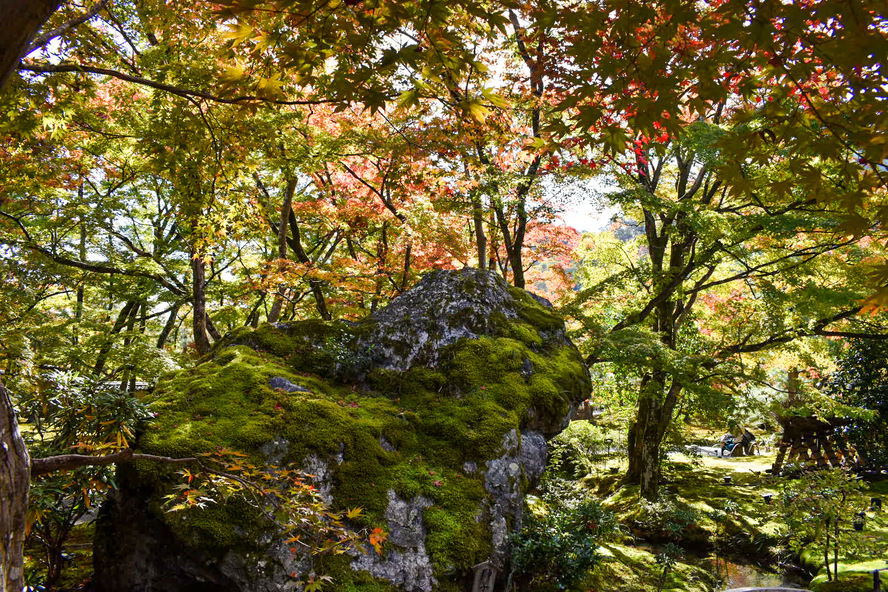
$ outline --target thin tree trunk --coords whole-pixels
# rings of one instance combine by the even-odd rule
[[[123,306],[108,337],[103,344],[98,354],[94,368],[95,374],[101,374],[107,361],[107,358],[112,348],[114,335],[116,335],[122,331],[134,309],[138,304],[134,301],[128,301]]]
[[[72,341],[74,345],[78,345],[79,339],[80,325],[82,321],[84,309],[85,289],[82,280],[78,286],[76,293],[76,297],[75,318],[76,322],[75,327],[75,334]],[[79,255],[81,261],[86,261],[86,241],[87,235],[85,222],[81,216],[79,222],[80,232]],[[82,182],[79,189],[80,197],[82,200],[83,188]]]
[[[376,258],[377,256],[375,286],[374,295],[371,302],[371,314],[377,310],[380,300],[384,284],[385,267],[388,255],[388,244],[387,235],[388,221],[383,221],[381,228],[381,232],[380,239],[377,243]]]
[[[830,529],[831,521],[828,517],[826,520],[826,538],[824,552],[825,567],[827,572],[827,580],[832,582],[832,575],[830,569],[830,560],[829,556],[830,542]]]
[[[286,187],[284,201],[281,208],[280,223],[278,230],[278,259],[286,259],[288,253],[287,246],[287,232],[289,217],[292,206],[292,201],[297,185],[296,180],[289,180]],[[278,290],[267,318],[269,323],[274,323],[278,321],[283,305],[285,292],[285,288],[282,284]]]
[[[260,316],[259,309],[263,306],[265,299],[265,293],[260,293],[256,303],[252,308],[245,319],[244,326],[258,327],[258,324]]]
[[[127,324],[127,332],[123,340],[124,355],[129,358],[126,351],[132,344],[132,339],[135,329],[135,324],[136,318],[140,309],[144,309],[144,305],[138,303],[129,316]],[[133,366],[131,363],[127,363],[124,368],[121,379],[120,390],[125,391],[133,372]]]
[[[292,239],[288,242],[299,262],[311,266],[315,263],[309,258],[302,245],[301,240],[301,236],[297,220],[291,209],[289,218],[289,222],[292,233]],[[316,278],[310,278],[309,283],[311,291],[316,303],[316,307],[322,319],[330,321],[332,317],[326,305],[326,300],[322,288],[322,281]]]
[[[411,259],[412,244],[408,242],[405,252],[405,256],[403,272],[402,279],[399,292],[403,293],[407,288],[409,273],[410,269]]]
[[[834,519],[834,538],[833,542],[834,556],[833,572],[836,579],[838,579],[838,563],[840,536],[839,521],[841,520],[837,514]],[[842,500],[844,506],[845,494],[843,490],[842,495]]]
[[[483,220],[483,210],[480,196],[475,195],[472,200],[473,210],[472,208],[474,230],[478,262],[478,268],[484,271],[487,267],[487,238],[484,231]]]
[[[156,345],[157,349],[163,349],[165,346],[168,339],[174,328],[176,323],[180,305],[176,304],[169,312],[169,316],[159,336],[158,337]]]
[[[205,313],[206,324],[208,333],[214,342],[220,341],[223,337],[219,330],[217,329],[210,316],[210,315]]]
[[[20,592],[23,587],[23,556],[30,475],[30,461],[27,449],[20,435],[15,414],[9,393],[0,382],[0,592]]]
[[[201,254],[193,253],[191,262],[192,272],[192,304],[193,308],[192,321],[193,336],[196,350],[199,355],[206,355],[210,350],[210,343],[207,331],[205,263]]]

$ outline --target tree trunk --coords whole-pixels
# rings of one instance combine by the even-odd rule
[[[629,468],[624,482],[640,484],[640,493],[644,498],[652,501],[657,499],[659,492],[659,483],[661,475],[660,454],[662,442],[671,419],[681,387],[673,382],[667,391],[665,383],[665,373],[656,370],[652,375],[645,377],[642,382],[641,391],[636,418],[629,431],[628,438],[628,452]]]
[[[6,85],[10,76],[19,64],[22,55],[31,41],[34,35],[46,21],[60,6],[62,0],[0,0],[0,12],[3,16],[0,32],[0,90]]]
[[[162,349],[165,347],[166,343],[176,324],[177,319],[180,306],[177,304],[171,308],[166,322],[159,336],[158,337],[156,345],[157,349]]]
[[[109,335],[99,350],[94,368],[94,372],[98,375],[102,373],[113,345],[114,336],[120,333],[126,325],[128,319],[132,315],[137,304],[135,301],[127,301],[121,310]]]
[[[144,315],[145,305],[138,303],[129,316],[127,324],[127,330],[123,342],[124,357],[131,359],[128,350],[132,344],[135,331],[135,323],[139,310],[142,310]],[[128,383],[134,374],[134,365],[129,361],[124,367],[120,385],[120,390],[126,392]]]
[[[287,242],[293,250],[298,261],[309,266],[313,266],[314,262],[309,258],[302,245],[301,240],[301,235],[297,219],[293,213],[291,207],[289,221],[293,239]],[[309,284],[311,291],[316,303],[316,307],[322,319],[330,321],[332,317],[326,305],[326,300],[323,292],[321,279],[313,278],[309,278]]]
[[[193,309],[192,320],[193,336],[196,350],[200,356],[207,354],[210,350],[210,343],[207,331],[206,298],[205,262],[200,254],[194,253],[191,260],[192,274],[192,301]]]
[[[10,397],[4,386],[0,382],[0,592],[21,592],[23,585],[23,554],[30,475],[30,461],[26,447],[19,432],[15,415]]]
[[[483,211],[481,199],[480,195],[475,195],[472,200],[473,210],[473,222],[478,261],[478,268],[484,271],[487,267],[487,239],[484,231],[483,218]]]
[[[513,237],[503,207],[497,205],[493,207],[502,237],[508,265],[512,272],[512,282],[514,286],[523,289],[525,285],[524,271],[522,255],[523,245],[523,233],[516,232]],[[521,222],[519,219],[519,227]]]
[[[381,228],[380,240],[377,242],[376,257],[376,273],[374,295],[372,299],[370,309],[372,315],[378,308],[385,281],[385,271],[388,254],[388,244],[387,235],[388,221],[383,221]]]
[[[286,187],[284,201],[281,208],[280,223],[278,230],[278,259],[286,259],[288,253],[287,246],[287,232],[289,217],[292,205],[292,201],[297,185],[296,180],[289,180]],[[286,289],[282,284],[278,289],[268,315],[268,323],[274,323],[278,321],[283,306]]]
[[[79,342],[79,334],[83,317],[85,296],[85,291],[84,282],[81,280],[78,285],[76,293],[75,319],[76,321],[72,343],[76,346]],[[86,247],[87,231],[84,219],[81,215],[79,222],[80,232],[79,255],[81,261],[86,261]],[[79,196],[82,201],[83,193],[83,183],[81,182],[79,189]]]
[[[223,336],[217,328],[213,322],[211,317],[205,313],[206,325],[208,333],[214,342],[222,341]]]

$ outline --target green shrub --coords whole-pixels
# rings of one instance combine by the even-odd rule
[[[529,515],[521,532],[512,537],[513,559],[512,566],[513,574],[527,580],[532,589],[536,589],[536,585],[548,581],[553,582],[558,589],[567,589],[584,577],[586,573],[597,565],[600,559],[597,549],[602,541],[617,531],[618,525],[614,514],[602,508],[597,501],[588,500],[554,507],[542,516]]]

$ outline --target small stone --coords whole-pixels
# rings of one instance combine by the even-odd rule
[[[522,371],[521,371],[523,378],[527,379],[534,374],[534,368],[532,363],[530,359],[524,357],[522,367]]]
[[[273,389],[279,389],[289,393],[301,392],[306,393],[310,393],[309,389],[293,383],[285,378],[279,377],[273,377],[269,379],[269,386]]]

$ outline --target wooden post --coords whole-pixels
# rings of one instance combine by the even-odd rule
[[[831,443],[831,438],[825,437],[823,440],[823,448],[829,463],[834,469],[840,467],[841,463],[837,457]]]
[[[798,461],[800,465],[804,464],[810,459],[809,450],[810,445],[809,439],[804,436],[802,436],[800,440],[798,454]]]
[[[788,458],[787,459],[787,464],[793,463],[798,461],[803,445],[801,439],[797,437],[791,441],[791,445]]]
[[[814,458],[819,469],[828,468],[829,464],[823,452],[823,449],[827,440],[827,436],[821,433],[816,435],[815,443]]]
[[[782,466],[788,447],[788,443],[782,440],[779,445],[778,452],[777,456],[773,465],[772,466],[772,474],[778,474]]]

